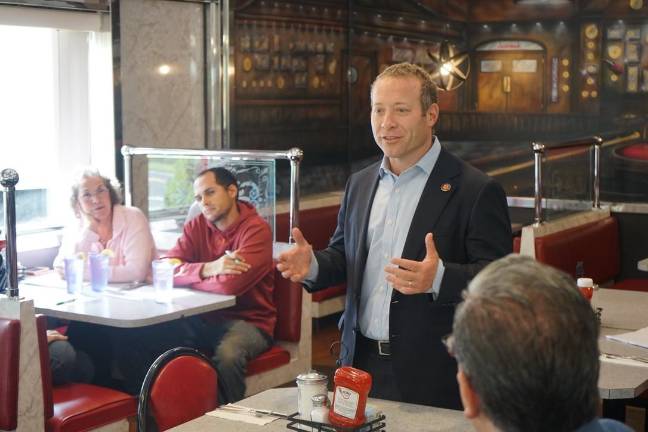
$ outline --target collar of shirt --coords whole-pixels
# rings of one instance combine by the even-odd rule
[[[410,171],[416,169],[422,170],[426,174],[426,178],[431,173],[438,159],[441,150],[441,146],[438,138],[434,135],[434,140],[430,149],[411,167],[404,171],[401,175],[405,174]],[[387,157],[383,157],[379,170],[379,176],[381,180],[385,175],[389,175],[394,178],[399,177],[391,171],[389,164],[389,160]]]

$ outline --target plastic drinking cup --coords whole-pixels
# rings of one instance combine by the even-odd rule
[[[102,292],[107,287],[110,267],[109,266],[110,257],[103,254],[92,254],[89,256],[90,270],[90,278],[92,290],[95,292]]]
[[[152,263],[152,268],[153,284],[155,295],[155,301],[161,303],[165,303],[171,300],[173,285],[174,270],[175,266],[167,260],[154,260]]]
[[[67,293],[74,294],[81,293],[83,283],[84,271],[84,260],[77,257],[70,257],[68,258],[64,258],[65,279],[67,284]]]

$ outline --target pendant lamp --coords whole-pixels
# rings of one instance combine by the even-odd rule
[[[456,47],[454,47],[445,39],[439,46],[438,56],[433,54],[428,50],[428,55],[432,60],[435,66],[434,70],[431,73],[432,78],[436,83],[439,88],[447,91],[452,90],[458,87],[467,79],[470,69],[470,63],[467,52],[457,52]]]

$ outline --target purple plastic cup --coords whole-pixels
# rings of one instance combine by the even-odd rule
[[[82,289],[84,273],[84,260],[78,257],[69,257],[64,259],[65,278],[67,285],[67,292],[71,294],[80,294]]]
[[[90,279],[91,285],[93,292],[102,292],[107,287],[110,267],[109,268],[110,256],[99,253],[89,255]]]

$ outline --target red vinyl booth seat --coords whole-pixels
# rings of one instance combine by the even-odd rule
[[[292,283],[284,278],[275,269],[275,280],[274,299],[277,310],[277,319],[274,336],[275,340],[294,342],[299,342],[301,335],[302,291],[301,285]],[[276,345],[249,362],[247,366],[247,375],[250,376],[290,363],[290,353],[285,349]]]
[[[55,387],[52,392],[53,398],[53,416],[47,420],[47,431],[84,431],[131,417],[136,414],[137,404],[136,400],[133,396],[111,389],[88,384],[74,383]]]
[[[299,214],[299,221],[300,229],[308,242],[312,245],[315,250],[326,248],[337,226],[337,219],[340,207],[339,205],[334,205],[315,209],[301,210]],[[338,296],[342,296],[346,294],[346,282],[313,293],[312,298],[312,302],[321,302]],[[278,214],[276,219],[277,229],[277,238],[288,238],[289,218],[288,213]]]
[[[537,260],[562,270],[575,277],[575,272],[578,261],[583,263],[585,275],[600,284],[615,279],[620,271],[620,253],[618,223],[614,217],[608,217],[584,225],[561,231],[535,239],[535,251]],[[611,288],[638,291],[648,291],[648,279],[627,279],[615,283]]]
[[[45,431],[72,432],[83,431],[95,428],[135,416],[137,411],[137,403],[136,398],[125,393],[111,389],[88,384],[72,383],[61,386],[52,387],[51,372],[49,365],[49,353],[47,345],[46,328],[46,316],[37,316],[36,320],[37,324],[42,378],[45,425]]]
[[[335,285],[313,293],[312,296],[312,301],[316,302],[320,302],[331,298],[339,296],[346,295],[346,282],[341,284]]]
[[[247,376],[255,375],[278,367],[289,363],[290,359],[290,355],[288,351],[276,345],[249,362],[247,366]]]
[[[0,319],[0,430],[13,430],[17,428],[18,386],[19,369],[20,347],[20,321],[16,320]]]
[[[537,260],[562,270],[575,277],[577,262],[583,262],[585,274],[593,279],[595,283],[601,283],[613,279],[618,273],[620,269],[620,254],[618,236],[618,225],[615,218],[610,217],[535,239],[535,251]]]

